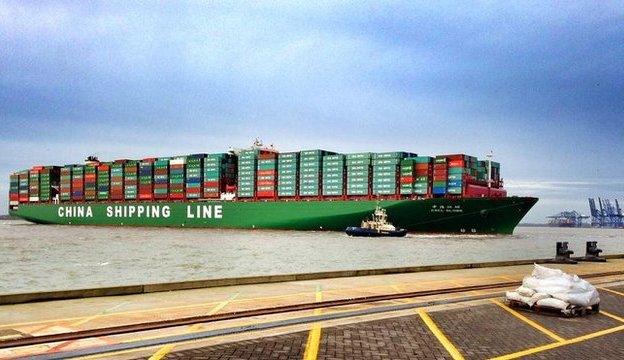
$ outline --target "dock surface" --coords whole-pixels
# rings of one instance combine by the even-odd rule
[[[6,305],[0,307],[0,346],[7,341],[66,334],[137,324],[155,323],[204,316],[209,320],[184,325],[53,342],[0,348],[1,358],[22,357],[48,359],[76,356],[113,359],[335,359],[410,359],[561,358],[624,359],[624,259],[614,259],[604,263],[581,263],[577,265],[549,265],[586,278],[599,288],[601,313],[575,318],[563,318],[509,308],[502,302],[504,291],[512,288],[533,270],[531,265],[479,268],[367,276],[220,287],[120,296],[112,296]]]

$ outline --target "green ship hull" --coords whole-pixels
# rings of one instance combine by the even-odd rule
[[[411,232],[434,233],[511,234],[517,225],[538,199],[530,197],[507,197],[503,198],[478,198],[405,200],[291,201],[255,201],[251,202],[235,201],[133,202],[110,202],[43,204],[22,204],[10,210],[10,215],[41,224],[60,224],[83,225],[185,227],[204,228],[259,229],[304,230],[323,230],[344,231],[347,226],[358,226],[363,219],[369,217],[378,204],[387,210],[390,221],[398,228],[404,228]]]

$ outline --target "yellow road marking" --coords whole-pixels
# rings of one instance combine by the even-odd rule
[[[624,318],[617,316],[608,312],[606,312],[602,310],[601,309],[599,313],[614,319],[621,322],[624,322]]]
[[[424,309],[417,309],[417,313],[425,323],[429,329],[451,356],[455,360],[463,360],[464,358],[458,350],[440,329],[426,312]]]
[[[313,324],[308,336],[303,357],[304,360],[315,360],[317,359],[320,342],[321,334],[321,324],[317,322]],[[322,302],[322,293],[321,288],[318,284],[315,295],[316,302]],[[314,309],[314,315],[320,315],[322,311],[319,309]]]
[[[624,330],[624,325],[596,332],[575,338],[540,346],[509,354],[494,358],[491,360],[510,360],[552,349],[559,347],[581,342],[598,337]]]
[[[163,346],[155,353],[148,360],[159,360],[163,358],[175,348],[177,344],[168,344]],[[225,307],[229,303],[235,299],[238,295],[240,294],[236,293],[228,299],[221,302],[217,305],[208,311],[207,315],[211,315],[216,313]],[[187,329],[186,332],[189,333],[197,331],[202,328],[202,324],[194,324]]]
[[[622,292],[621,292],[607,288],[603,287],[598,287],[599,289],[604,290],[608,292],[609,292],[622,296],[624,296],[624,293]]]
[[[539,324],[533,321],[502,303],[499,300],[493,299],[489,301],[491,301],[517,318],[533,327],[546,335],[559,342],[565,341],[566,340],[553,332],[545,328]]]

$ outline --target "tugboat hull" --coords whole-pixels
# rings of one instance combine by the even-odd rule
[[[358,227],[348,227],[345,231],[349,236],[370,237],[403,237],[407,235],[407,230],[403,229],[399,229],[394,231],[377,231],[377,230]]]

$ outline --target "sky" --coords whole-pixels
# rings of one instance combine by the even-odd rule
[[[535,2],[376,1],[236,2],[202,1],[176,2],[0,1],[0,179],[0,213],[7,213],[9,173],[32,165],[78,163],[92,153],[105,160],[203,152],[220,152],[232,147],[246,147],[257,137],[283,151],[321,148],[340,152],[405,150],[424,155],[465,153],[480,157],[492,150],[510,195],[534,195],[541,199],[524,221],[544,222],[546,216],[571,208],[588,214],[587,197],[624,198],[624,3],[615,1]]]

